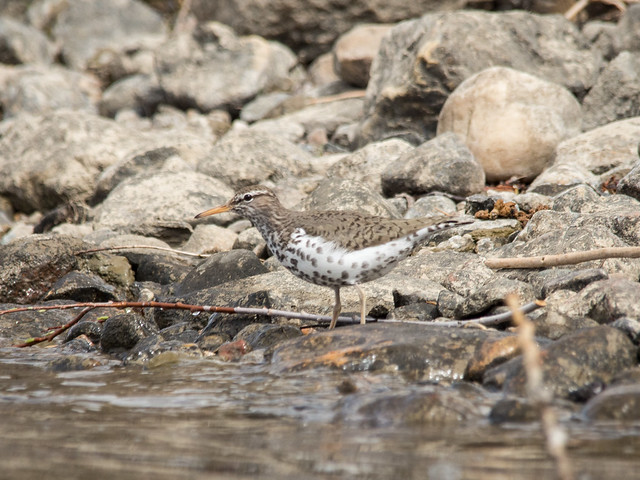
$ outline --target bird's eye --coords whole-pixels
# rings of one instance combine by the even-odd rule
[[[253,195],[248,193],[243,196],[243,200],[246,202],[251,202],[253,199]]]

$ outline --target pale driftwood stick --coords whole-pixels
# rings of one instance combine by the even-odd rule
[[[522,350],[523,364],[526,374],[526,392],[527,396],[534,406],[538,409],[546,442],[547,451],[555,461],[557,476],[560,480],[572,480],[574,477],[571,465],[566,450],[567,435],[565,429],[558,424],[555,410],[551,404],[552,394],[544,388],[544,379],[541,367],[542,359],[539,348],[535,340],[535,325],[526,318],[519,307],[519,302],[516,295],[511,294],[505,300],[512,312],[514,322],[518,328],[518,339]]]
[[[564,14],[564,17],[568,20],[573,21],[576,17],[590,2],[590,0],[579,0],[571,6]]]
[[[170,252],[181,255],[198,257],[201,258],[207,258],[211,255],[207,254],[200,254],[173,249],[166,247],[146,245],[135,245],[131,246],[122,246],[100,247],[84,250],[75,253],[77,255],[107,251],[141,249],[151,249]]]
[[[501,268],[542,268],[555,266],[575,264],[588,261],[611,258],[640,258],[640,247],[609,247],[600,249],[588,251],[571,252],[566,254],[548,255],[532,257],[489,258],[486,258],[484,262],[487,267],[496,269]]]

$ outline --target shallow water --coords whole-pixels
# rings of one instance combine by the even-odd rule
[[[374,394],[420,388],[392,375],[315,370],[298,374],[273,376],[267,364],[225,363],[213,359],[183,360],[150,369],[110,362],[85,371],[55,372],[48,366],[53,354],[44,349],[20,350],[0,348],[0,479],[65,478],[149,478],[160,479],[191,478],[238,478],[473,479],[553,478],[554,466],[545,451],[537,425],[499,427],[476,421],[466,424],[374,427],[359,419],[335,420],[346,395],[339,394],[339,387],[346,377],[362,392]],[[590,425],[571,420],[567,425],[570,435],[569,454],[580,479],[619,478],[640,478],[640,426]]]

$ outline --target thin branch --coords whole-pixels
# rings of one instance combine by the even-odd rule
[[[514,323],[518,326],[518,338],[522,349],[523,363],[526,374],[526,390],[527,396],[539,412],[546,441],[547,450],[555,461],[558,478],[562,480],[570,480],[574,478],[570,462],[566,450],[567,435],[565,430],[558,424],[555,411],[551,403],[552,396],[549,390],[545,389],[544,385],[542,367],[542,359],[539,348],[535,340],[535,326],[520,310],[517,296],[512,294],[504,300],[512,311]]]
[[[577,16],[581,11],[585,9],[590,2],[590,0],[579,0],[571,6],[564,14],[564,16],[567,20],[574,21]]]
[[[640,247],[609,247],[596,250],[573,252],[563,254],[528,257],[494,258],[487,258],[484,262],[487,267],[496,269],[501,268],[542,268],[555,266],[575,264],[588,261],[612,258],[640,258]]]
[[[194,314],[200,312],[272,316],[298,319],[322,323],[328,323],[332,321],[330,316],[263,308],[209,306],[186,304],[179,302],[136,302],[125,301],[121,302],[87,302],[58,305],[17,307],[0,311],[0,316],[15,313],[30,311],[36,311],[61,310],[83,308],[82,312],[68,323],[43,336],[31,338],[20,344],[13,346],[21,348],[52,340],[72,327],[88,312],[97,308],[145,308],[176,309],[187,310]],[[367,317],[367,322],[394,323],[405,323],[423,325],[436,325],[446,327],[460,327],[471,324],[487,326],[495,326],[506,322],[512,319],[512,312],[483,317],[476,319],[433,322],[387,319],[378,319]],[[544,306],[544,302],[539,301],[526,304],[520,309],[527,313]],[[360,318],[341,316],[337,319],[339,324],[359,324]]]
[[[159,246],[145,245],[134,245],[132,246],[122,246],[100,247],[84,250],[76,252],[76,255],[80,255],[84,254],[100,252],[105,251],[126,250],[139,249],[151,249],[170,252],[181,255],[197,257],[202,258],[207,258],[211,255],[207,254],[201,254],[178,250],[166,247]]]

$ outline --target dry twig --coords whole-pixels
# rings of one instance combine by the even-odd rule
[[[488,258],[484,262],[487,267],[496,269],[501,268],[541,268],[565,265],[575,264],[588,261],[612,258],[640,258],[640,247],[611,247],[588,251],[571,252],[563,254],[539,256],[533,257]]]
[[[526,373],[526,392],[529,399],[539,411],[543,430],[545,436],[547,450],[554,459],[558,476],[562,480],[570,480],[574,478],[570,462],[566,450],[567,435],[564,429],[558,424],[555,411],[551,403],[552,397],[551,392],[544,387],[543,375],[541,367],[542,360],[538,346],[535,340],[535,326],[520,310],[517,295],[509,295],[505,300],[512,312],[514,322],[518,327],[518,337],[523,354],[523,363]]]

